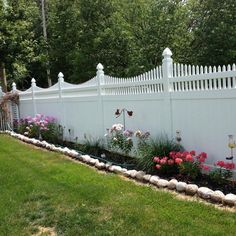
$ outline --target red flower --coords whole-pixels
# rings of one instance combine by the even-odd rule
[[[161,165],[166,164],[167,160],[164,158],[160,160],[160,163]]]
[[[176,164],[180,164],[184,161],[180,158],[176,158],[175,161]]]
[[[207,158],[207,154],[204,152],[200,153],[200,155],[201,157],[206,159]]]
[[[190,154],[193,156],[197,155],[195,154],[197,153],[193,150],[189,152],[191,153]]]
[[[223,161],[218,161],[214,164],[221,167],[225,167],[225,162]]]
[[[231,170],[235,168],[235,164],[233,163],[227,162],[229,163],[225,163],[224,167],[229,170]]]
[[[205,157],[204,159],[201,155],[198,160],[200,161],[198,162],[204,163],[205,161]]]
[[[193,162],[194,160],[194,159],[191,154],[190,154],[186,155],[186,156],[185,160],[189,162]]]
[[[176,152],[172,151],[169,153],[170,158],[174,159],[175,157]]]

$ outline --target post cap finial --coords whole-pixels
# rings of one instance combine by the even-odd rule
[[[171,50],[167,47],[167,49],[166,47],[162,54],[163,57],[171,57],[172,55],[172,54]]]
[[[16,83],[14,81],[12,84],[12,90],[15,91],[16,89]]]
[[[36,83],[36,80],[33,78],[32,77],[31,83]]]
[[[64,82],[64,74],[61,72],[59,72],[58,77],[58,81],[60,82]]]
[[[103,70],[104,68],[102,64],[100,63],[99,63],[96,68],[98,70]]]

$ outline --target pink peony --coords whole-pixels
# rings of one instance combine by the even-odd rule
[[[180,158],[176,158],[175,161],[176,164],[180,164],[184,161]]]
[[[209,171],[210,169],[210,167],[205,165],[202,165],[201,168],[206,171]]]
[[[160,160],[160,164],[162,165],[167,163],[167,160],[164,158]]]
[[[189,162],[193,162],[194,160],[194,159],[191,154],[190,154],[186,155],[186,156],[185,160]]]
[[[156,169],[160,169],[161,167],[162,166],[158,164],[154,167],[156,167]]]
[[[159,163],[160,162],[160,158],[158,157],[154,157],[153,160],[154,162]]]
[[[224,167],[225,166],[225,162],[223,161],[218,161],[214,164],[221,167]]]
[[[190,154],[194,156],[196,155],[196,153],[193,149],[191,152],[190,150]]]
[[[168,159],[168,164],[171,165],[175,164],[174,163],[174,160],[170,159],[169,161]]]

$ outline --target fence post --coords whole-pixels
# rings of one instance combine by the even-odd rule
[[[34,116],[36,116],[37,112],[36,102],[35,99],[35,95],[36,81],[34,78],[32,78],[31,83],[32,96],[32,100],[33,106]]]
[[[162,65],[163,79],[164,99],[164,115],[163,119],[165,126],[165,131],[170,138],[174,137],[173,136],[173,132],[172,111],[171,90],[171,87],[170,80],[173,76],[173,59],[171,58],[172,54],[171,50],[168,48],[166,48],[163,52],[162,57],[163,55]]]
[[[0,85],[0,98],[2,98],[3,94],[2,87]]]
[[[12,122],[14,122],[14,120],[19,120],[19,109],[18,104],[11,102],[12,114],[11,119],[12,117]],[[12,84],[12,92],[14,93],[18,92],[17,91],[16,83],[14,81]]]
[[[104,73],[103,69],[104,69],[103,65],[100,63],[99,63],[96,68],[97,70],[97,74],[96,72],[97,77],[98,93],[98,100],[99,116],[101,120],[101,131],[100,129],[101,134],[99,135],[103,136],[104,132],[105,134],[104,119],[104,111],[103,96],[102,87],[104,83]]]
[[[62,138],[63,139],[64,139],[65,133],[64,134],[65,130],[65,126],[66,116],[65,107],[62,96],[62,89],[64,81],[64,74],[61,72],[59,72],[58,77],[58,83],[59,95],[58,93],[59,99],[59,110],[63,111],[62,112],[62,116],[61,123],[63,131]]]

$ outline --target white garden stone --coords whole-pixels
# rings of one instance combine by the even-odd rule
[[[112,167],[112,171],[115,173],[119,174],[122,173],[122,167],[121,166],[113,165]]]
[[[158,181],[160,178],[158,176],[154,175],[152,176],[151,177],[149,181],[151,183],[155,185],[157,185]]]
[[[169,185],[169,181],[164,179],[159,179],[157,182],[157,186],[160,188],[164,188],[168,186]]]
[[[97,162],[95,165],[96,168],[100,169],[104,169],[105,167],[105,163],[101,162]]]
[[[149,182],[151,177],[152,176],[148,174],[143,176],[143,180]]]
[[[214,191],[206,187],[201,187],[197,190],[199,191],[197,192],[199,197],[204,198],[202,199],[207,199],[211,198],[211,195],[213,192]]]
[[[217,202],[218,202],[222,203],[224,199],[225,196],[224,193],[218,190],[214,191],[212,191],[214,192],[210,194],[210,197],[212,201]]]
[[[236,195],[234,194],[230,193],[226,195],[225,195],[224,199],[224,203],[228,205],[232,206],[236,205]]]
[[[187,184],[184,182],[178,182],[176,185],[176,190],[179,192],[184,192],[186,190]]]
[[[173,189],[171,190],[176,189],[176,184],[179,182],[175,179],[171,179],[169,182],[168,187],[168,189]]]
[[[135,179],[142,180],[143,180],[143,178],[145,174],[145,172],[141,171],[139,171],[137,172],[135,177],[137,178]]]
[[[195,195],[196,194],[198,190],[198,186],[195,184],[188,184],[186,187],[186,191],[185,189],[186,194],[191,195]]]

